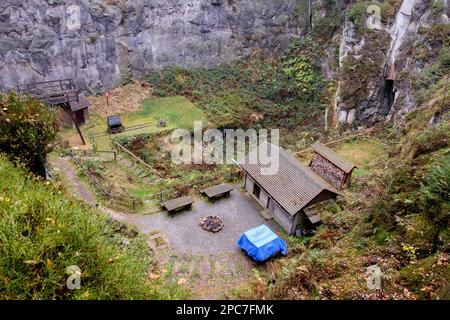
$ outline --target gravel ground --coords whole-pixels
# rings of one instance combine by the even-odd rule
[[[136,215],[122,214],[109,209],[103,209],[117,220],[134,225],[144,234],[153,234],[157,232],[162,232],[171,247],[177,254],[184,255],[233,253],[238,254],[237,241],[242,233],[252,228],[265,224],[278,234],[277,229],[269,222],[265,221],[258,211],[262,209],[255,200],[243,191],[238,190],[240,186],[233,186],[237,189],[231,193],[231,197],[212,202],[203,197],[198,197],[191,211],[182,211],[174,215],[170,215],[165,211],[149,215]],[[81,182],[74,169],[67,160],[58,158],[53,164],[66,174],[81,199],[92,206],[96,203],[95,199]],[[224,223],[224,228],[216,234],[204,230],[199,226],[200,218],[210,215],[218,215]]]
[[[148,234],[157,231],[162,231],[169,241],[172,248],[177,254],[215,254],[225,252],[238,252],[237,242],[241,234],[246,231],[262,224],[267,224],[274,232],[278,231],[260,216],[257,205],[253,199],[237,190],[231,193],[231,198],[224,198],[212,203],[207,200],[202,198],[198,198],[193,206],[192,211],[183,211],[173,216],[164,211],[159,213],[146,216],[133,216],[126,220],[140,229],[143,233]],[[217,215],[224,221],[224,227],[219,233],[213,233],[205,231],[199,226],[199,222],[202,216]]]
[[[161,212],[147,216],[126,214],[100,206],[99,209],[119,221],[133,225],[148,236],[148,243],[155,251],[160,273],[172,280],[181,281],[187,281],[186,285],[193,291],[197,299],[223,299],[229,290],[238,287],[252,277],[253,269],[263,268],[255,263],[239,250],[236,243],[242,232],[262,224],[268,225],[272,230],[277,231],[273,226],[262,218],[258,211],[263,209],[244,191],[234,190],[230,197],[212,203],[202,198],[197,198],[192,211],[185,211],[171,217],[167,212]],[[75,170],[66,159],[58,159],[52,163],[66,175],[76,194],[85,202],[91,205],[97,201],[76,174]],[[209,215],[218,215],[223,219],[225,226],[223,230],[215,234],[203,230],[199,225],[200,218]],[[234,187],[239,190],[239,185]]]

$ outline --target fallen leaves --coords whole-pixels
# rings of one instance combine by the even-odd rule
[[[161,275],[156,274],[154,273],[150,273],[149,276],[150,279],[153,280],[157,280],[161,278]]]
[[[5,204],[9,204],[11,202],[11,198],[10,198],[6,196],[5,197],[1,196],[0,197],[0,202],[4,202]]]
[[[111,264],[120,259],[121,257],[121,255],[118,255],[118,256],[111,258],[108,260],[108,263]]]

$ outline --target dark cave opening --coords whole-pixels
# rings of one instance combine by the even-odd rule
[[[388,79],[386,79],[385,82],[384,91],[384,95],[386,103],[386,109],[389,110],[390,110],[393,105],[395,98],[395,91],[397,90],[394,90],[394,80]]]

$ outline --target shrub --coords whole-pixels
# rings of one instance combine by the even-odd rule
[[[318,47],[313,47],[313,41],[294,41],[289,51],[280,59],[267,58],[257,53],[244,59],[215,67],[211,69],[183,69],[179,67],[167,67],[147,77],[148,81],[154,85],[156,94],[167,96],[183,95],[198,103],[209,117],[215,127],[220,128],[229,126],[243,128],[263,126],[277,126],[283,128],[297,127],[306,119],[310,119],[325,107],[320,100],[326,84],[321,77],[320,66],[316,52]]]
[[[414,264],[409,265],[401,269],[399,274],[403,284],[407,286],[409,290],[415,293],[419,299],[449,299],[450,296],[448,288],[448,280],[450,276],[450,269],[446,260],[441,254],[436,254],[418,261]]]
[[[450,70],[450,47],[443,47],[440,52],[438,59],[442,74],[448,74],[448,73]]]
[[[23,162],[29,170],[37,174],[44,176],[45,172],[44,164],[49,144],[55,139],[59,125],[54,111],[40,102],[29,97],[21,97],[14,93],[6,95],[0,94],[0,151],[6,154],[11,160]]]
[[[99,177],[102,177],[102,175],[104,172],[104,167],[102,166],[100,161],[96,160],[87,160],[83,162],[83,164],[84,168],[89,171],[92,175]]]
[[[354,4],[351,8],[347,15],[348,20],[354,24],[357,30],[358,30],[363,27],[363,25],[364,17],[366,13],[367,5],[366,3],[359,2],[355,4]]]
[[[446,147],[449,145],[450,134],[449,127],[449,123],[444,123],[435,127],[437,128],[428,129],[418,133],[417,135],[413,137],[412,144],[412,157],[416,158],[422,155],[430,153]]]
[[[422,207],[433,224],[436,231],[433,240],[433,250],[436,250],[439,240],[441,230],[448,229],[450,220],[450,156],[446,156],[440,163],[432,168],[426,176],[425,183],[420,190]]]
[[[314,42],[311,37],[308,37],[299,41],[294,41],[290,47],[286,55],[282,61],[283,63],[283,70],[287,76],[291,78],[296,87],[297,90],[299,90],[303,100],[308,101],[314,100],[316,94],[325,88],[320,66],[315,58],[317,58],[316,54],[319,50],[318,44]]]

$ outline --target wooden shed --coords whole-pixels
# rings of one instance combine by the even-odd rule
[[[274,152],[279,152],[279,169],[275,175],[263,175],[261,171],[262,166],[257,160],[257,164],[251,164],[250,159],[257,159],[258,149],[251,151],[246,159],[245,163],[240,165],[244,173],[244,180],[245,188],[273,217],[289,235],[301,235],[320,223],[320,216],[313,210],[313,206],[318,203],[331,199],[335,199],[340,193],[323,179],[280,147],[269,144],[270,152],[273,156]]]
[[[336,188],[349,187],[352,173],[356,166],[344,159],[329,148],[317,141],[312,147],[314,154],[310,163],[310,169],[334,186]]]

